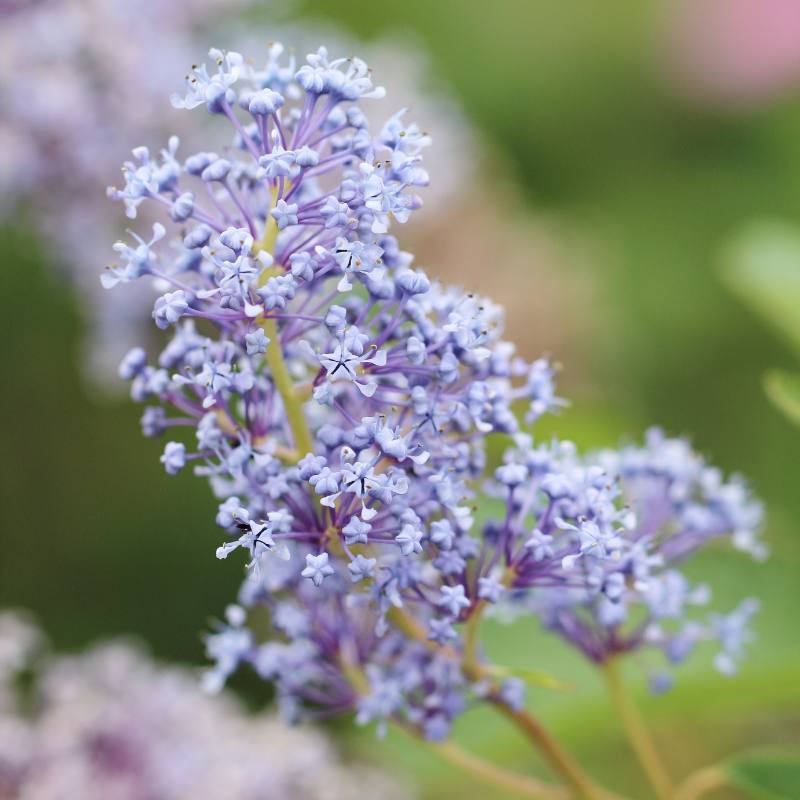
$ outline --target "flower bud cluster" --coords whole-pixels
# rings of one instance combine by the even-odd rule
[[[242,607],[268,606],[278,641],[256,643],[242,608],[207,641],[216,665],[205,678],[213,690],[243,661],[275,684],[288,715],[336,715],[356,708],[358,723],[400,717],[434,740],[446,738],[453,719],[476,697],[520,708],[525,690],[514,677],[498,685],[485,670],[467,631],[489,605],[531,610],[597,661],[644,644],[663,647],[671,656],[702,638],[717,638],[724,646],[719,666],[732,670],[746,636],[744,624],[754,605],[707,625],[683,622],[684,610],[708,594],[690,587],[674,567],[713,538],[725,537],[760,556],[761,509],[737,478],[726,481],[681,442],[652,431],[646,447],[580,458],[570,442],[534,443],[521,428],[565,404],[555,393],[553,368],[545,358],[526,364],[502,338],[503,311],[490,301],[432,281],[388,230],[423,205],[415,190],[428,182],[420,161],[430,138],[399,111],[375,133],[357,102],[384,94],[372,85],[370,70],[357,58],[330,60],[323,47],[300,68],[276,45],[261,71],[233,53],[211,50],[217,72],[196,67],[175,107],[205,106],[235,128],[229,153],[198,152],[179,162],[176,138],[157,160],[138,147],[123,189],[108,190],[133,219],[144,200],[161,203],[171,221],[185,227],[168,252],[155,246],[167,229],[156,224],[152,240],[114,246],[126,263],[109,268],[102,279],[108,288],[147,275],[169,288],[152,310],[157,327],[175,332],[154,366],[138,347],[119,366],[137,401],[157,400],[141,418],[145,435],[158,436],[176,425],[196,428],[196,450],[171,440],[160,458],[171,475],[193,462],[195,474],[208,477],[220,503],[216,522],[227,533],[218,558],[244,549],[249,576],[239,598]],[[491,479],[486,478],[485,442],[489,435],[508,437],[515,444]],[[478,492],[503,498],[504,518],[477,526]]]

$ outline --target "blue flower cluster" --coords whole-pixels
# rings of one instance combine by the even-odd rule
[[[522,429],[565,403],[555,393],[553,367],[544,359],[527,364],[503,338],[503,311],[492,302],[430,280],[388,230],[423,205],[414,190],[428,182],[420,157],[430,138],[400,110],[375,133],[357,102],[384,95],[359,58],[331,60],[323,47],[300,68],[275,44],[262,71],[235,54],[211,50],[217,72],[196,67],[175,107],[205,106],[234,126],[230,151],[194,153],[180,162],[176,137],[156,160],[142,147],[125,167],[125,188],[108,194],[124,202],[132,219],[145,199],[162,205],[170,221],[184,228],[165,251],[154,246],[167,232],[157,223],[151,241],[114,245],[123,262],[102,275],[106,287],[148,275],[169,288],[152,310],[157,327],[175,331],[155,366],[135,347],[119,367],[136,401],[156,400],[141,417],[144,434],[157,437],[176,425],[196,428],[196,449],[171,440],[160,458],[171,475],[193,462],[195,474],[208,477],[220,503],[216,521],[226,534],[218,559],[245,550],[249,579],[207,648],[217,664],[205,677],[213,690],[243,661],[275,685],[288,715],[334,715],[355,709],[359,723],[399,718],[433,740],[446,738],[452,721],[474,698],[520,709],[525,691],[518,678],[497,682],[474,643],[477,619],[490,607],[534,613],[597,662],[644,645],[660,647],[676,663],[701,639],[716,639],[723,646],[716,663],[723,672],[734,671],[756,601],[706,623],[685,620],[688,607],[708,601],[708,589],[691,586],[676,567],[709,541],[723,538],[761,558],[761,509],[736,477],[727,481],[682,442],[651,430],[645,446],[580,458],[569,442],[535,443]],[[276,639],[260,644],[248,628],[245,608],[268,607]],[[513,446],[489,478],[484,444],[488,435],[504,435]],[[505,502],[503,518],[476,525],[477,506],[490,494]]]
[[[728,537],[734,547],[762,561],[767,555],[767,546],[756,537],[763,520],[762,504],[751,499],[742,478],[734,475],[726,482],[719,470],[706,464],[684,439],[667,439],[658,427],[648,430],[645,446],[603,451],[581,459],[570,442],[556,442],[534,448],[531,436],[519,433],[487,492],[510,498],[517,515],[527,514],[536,523],[514,562],[516,572],[509,601],[498,613],[536,612],[549,629],[556,631],[596,663],[647,645],[662,648],[670,664],[682,663],[699,641],[718,640],[722,648],[714,663],[722,674],[734,674],[745,642],[751,637],[746,625],[759,604],[749,597],[726,619],[713,615],[703,624],[686,616],[689,607],[706,605],[712,597],[708,585],[691,586],[678,567],[712,539]],[[527,480],[510,486],[510,471],[521,467]],[[667,676],[662,672],[653,672],[653,688],[663,687]]]

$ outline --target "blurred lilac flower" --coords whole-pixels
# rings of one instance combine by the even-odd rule
[[[69,796],[89,800],[139,800],[144,797],[165,800],[214,800],[218,798],[248,798],[252,800],[355,800],[366,795],[377,800],[406,800],[408,793],[392,779],[358,764],[341,764],[332,743],[319,730],[291,728],[271,714],[246,714],[232,695],[212,697],[202,691],[195,675],[185,668],[156,664],[143,650],[124,642],[108,642],[71,656],[46,654],[46,637],[20,614],[0,611],[0,784],[4,796],[28,800]],[[245,611],[234,605],[227,614],[232,625],[243,623]],[[27,693],[21,692],[20,676],[26,675]],[[25,712],[31,701],[36,704],[35,716]]]

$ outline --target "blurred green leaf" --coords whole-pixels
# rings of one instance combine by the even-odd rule
[[[486,672],[498,678],[517,677],[525,681],[527,684],[560,691],[574,691],[576,687],[572,684],[561,681],[545,671],[526,668],[515,668],[493,665],[486,668]]]
[[[774,221],[752,223],[730,242],[723,252],[721,267],[723,280],[729,288],[782,334],[800,351],[800,230],[795,226]]]
[[[774,404],[781,410],[795,423],[800,425],[800,375],[789,373],[775,369],[766,373],[763,380],[765,391]]]
[[[728,761],[723,768],[729,784],[758,800],[800,800],[800,754],[775,751],[761,751],[742,754]]]

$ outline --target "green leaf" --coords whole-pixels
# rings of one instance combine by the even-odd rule
[[[764,388],[768,396],[777,407],[785,413],[787,417],[800,426],[800,375],[788,373],[780,370],[771,370],[765,374],[763,381]]]
[[[525,681],[528,685],[532,685],[559,691],[573,691],[576,687],[572,684],[561,681],[545,671],[525,668],[513,668],[494,665],[490,665],[484,670],[489,674],[497,678],[518,677]]]
[[[781,334],[800,352],[800,229],[794,226],[774,221],[766,221],[752,224],[731,240],[722,252],[721,265],[721,276],[726,285],[743,301],[759,314]]]
[[[722,766],[728,783],[757,800],[800,800],[800,754],[787,752],[766,750],[746,753],[729,760]]]

